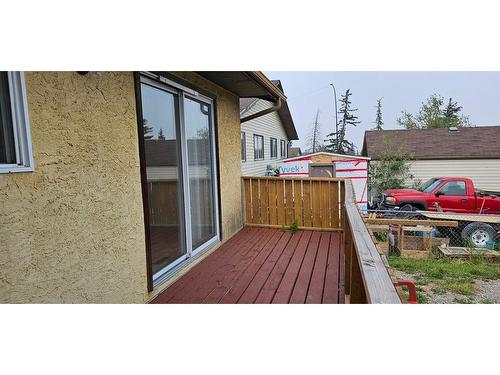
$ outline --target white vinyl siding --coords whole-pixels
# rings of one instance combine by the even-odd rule
[[[500,159],[471,159],[467,160],[420,160],[411,162],[411,166],[410,173],[413,174],[415,179],[419,179],[423,182],[433,177],[467,177],[472,179],[477,188],[488,190],[500,190]]]
[[[285,146],[288,142],[288,138],[281,122],[281,120],[277,112],[273,112],[268,114],[246,122],[241,124],[241,131],[246,133],[246,161],[241,163],[242,171],[242,175],[255,176],[261,176],[265,175],[267,165],[272,165],[274,168],[281,158],[280,150],[278,149],[277,157],[271,160],[270,143],[270,138],[276,138],[279,144],[281,140],[285,140]],[[254,160],[253,134],[262,135],[264,138],[264,160]],[[258,100],[247,111],[242,114],[242,118],[271,107],[273,103],[263,100]]]

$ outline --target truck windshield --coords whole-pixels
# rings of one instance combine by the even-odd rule
[[[441,180],[439,179],[432,178],[424,183],[420,188],[419,191],[428,193],[433,191],[441,182]]]

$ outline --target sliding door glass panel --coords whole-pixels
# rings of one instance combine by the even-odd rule
[[[148,188],[149,223],[153,275],[163,270],[173,262],[186,255],[186,250],[183,239],[182,193],[183,194],[181,173],[179,173],[180,157],[180,143],[178,137],[178,96],[174,94],[143,83],[141,89],[147,182]]]
[[[185,125],[185,131],[187,143],[188,171],[190,209],[192,246],[193,250],[216,236],[215,202],[214,199],[214,183],[213,178],[214,166],[212,142],[211,105],[204,102],[199,101],[186,97],[184,101]]]

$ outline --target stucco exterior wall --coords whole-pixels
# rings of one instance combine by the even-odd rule
[[[241,189],[241,178],[240,157],[241,153],[240,136],[239,98],[235,95],[215,84],[192,72],[172,72],[170,73],[216,96],[216,109],[217,135],[219,158],[219,169],[220,191],[221,203],[220,212],[222,223],[222,239],[226,240],[239,230],[243,224],[242,212]]]
[[[81,76],[74,72],[38,72],[25,74],[35,165],[34,173],[0,174],[0,302],[22,303],[26,302],[49,303],[119,302],[123,303],[144,302],[146,298],[146,273],[143,218],[139,166],[133,73],[104,73],[100,76],[91,75]]]

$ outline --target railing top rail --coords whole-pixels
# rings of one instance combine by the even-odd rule
[[[359,264],[364,285],[367,301],[369,303],[400,304],[401,300],[389,275],[388,271],[381,258],[370,236],[354,198],[352,183],[349,181],[345,181],[345,207],[347,223],[350,228],[355,251],[357,252]]]
[[[336,178],[322,177],[290,176],[244,176],[240,177],[243,179],[264,180],[295,180],[302,179],[300,180],[322,181],[345,181],[345,178]]]

